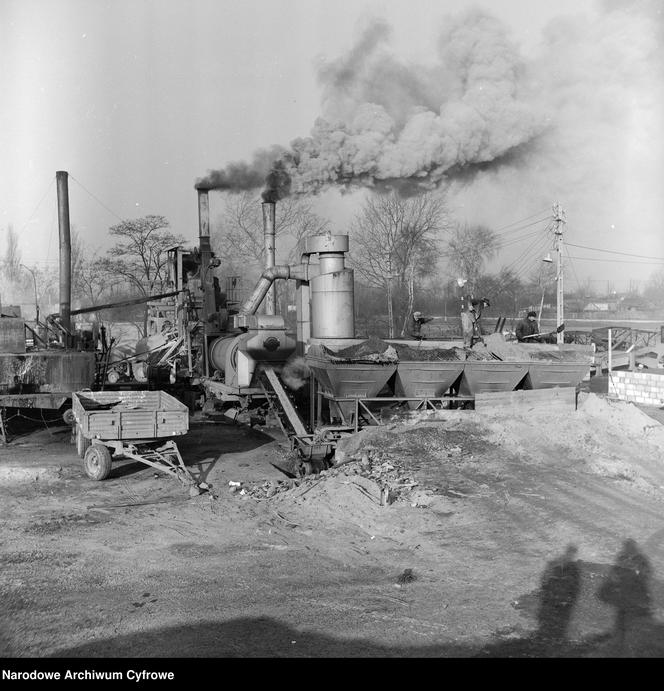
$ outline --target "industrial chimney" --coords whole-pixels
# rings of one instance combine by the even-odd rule
[[[265,258],[265,268],[268,269],[274,267],[276,263],[275,236],[275,210],[276,206],[274,202],[262,202],[264,236]],[[266,304],[265,309],[267,315],[275,315],[276,311],[276,285],[272,283],[266,296]]]
[[[56,175],[58,210],[59,236],[59,301],[60,305],[59,312],[61,325],[70,333],[71,329],[71,242],[69,208],[68,175],[67,171],[57,171]]]
[[[201,288],[203,291],[203,307],[206,323],[206,332],[214,330],[207,320],[216,310],[214,290],[213,275],[210,269],[210,264],[212,257],[212,251],[210,241],[209,198],[208,190],[204,189],[198,189],[199,235],[200,263],[200,272]]]

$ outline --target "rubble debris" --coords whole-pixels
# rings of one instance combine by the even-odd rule
[[[241,491],[258,500],[270,499],[281,493],[300,488],[297,496],[302,496],[318,484],[328,478],[360,476],[375,482],[381,490],[380,496],[374,500],[382,506],[394,503],[407,496],[418,483],[407,472],[391,461],[384,452],[380,452],[373,447],[365,447],[359,456],[348,457],[344,462],[315,474],[295,479],[269,480],[250,484],[244,483]]]
[[[416,576],[413,572],[412,568],[406,568],[399,576],[397,580],[397,584],[402,585],[412,582],[416,580]]]

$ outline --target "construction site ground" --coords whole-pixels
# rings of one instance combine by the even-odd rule
[[[567,413],[444,410],[431,416],[412,412],[342,441],[336,466],[322,474],[289,479],[289,445],[276,429],[270,432],[193,417],[189,434],[177,443],[193,474],[212,490],[192,498],[182,484],[140,463],[117,461],[110,478],[99,483],[86,478],[65,425],[52,423],[21,429],[0,454],[0,656],[7,658],[244,657],[570,657],[661,656],[664,652],[664,431],[662,409],[643,409],[587,391],[579,393],[578,408]]]

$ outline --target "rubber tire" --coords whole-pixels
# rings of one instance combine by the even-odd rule
[[[91,440],[87,438],[83,435],[81,427],[77,423],[76,428],[76,447],[78,456],[83,459],[87,450],[92,444]]]
[[[77,421],[73,411],[71,408],[68,408],[63,411],[62,415],[62,419],[65,424],[71,426],[75,425]]]
[[[107,446],[100,444],[93,444],[87,450],[83,459],[84,469],[87,475],[92,479],[97,481],[101,481],[107,478],[111,471],[112,463],[111,453]]]

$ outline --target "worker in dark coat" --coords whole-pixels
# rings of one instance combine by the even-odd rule
[[[426,339],[426,337],[422,335],[421,330],[422,325],[433,320],[433,318],[426,318],[420,311],[416,311],[411,315],[409,324],[408,335],[412,338],[418,340]]]
[[[525,318],[518,323],[516,327],[516,336],[518,342],[534,342],[540,339],[531,337],[539,333],[539,328],[537,322],[537,315],[535,311],[530,311]]]

